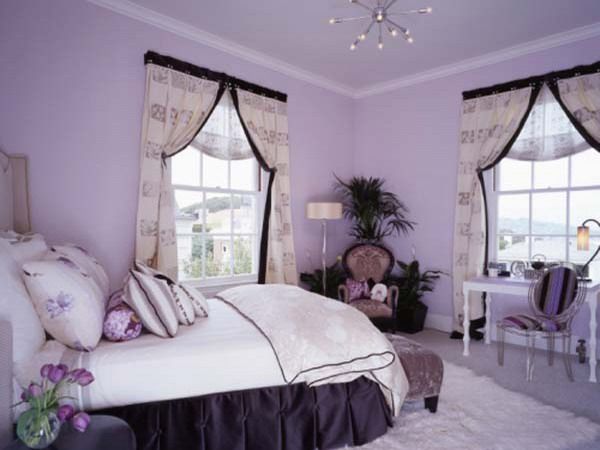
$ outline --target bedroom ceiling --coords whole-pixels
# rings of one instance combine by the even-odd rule
[[[400,18],[399,23],[409,28],[416,41],[411,46],[400,38],[385,37],[386,45],[384,51],[378,51],[376,33],[371,36],[352,53],[348,47],[364,27],[362,23],[328,24],[330,17],[358,15],[363,10],[345,0],[255,0],[251,1],[235,0],[129,0],[136,4],[213,34],[221,38],[265,54],[327,79],[352,90],[363,90],[373,85],[405,77],[497,51],[555,34],[596,23],[600,30],[600,0],[398,0],[393,9],[400,10],[432,6],[434,11],[432,15],[416,15]],[[362,0],[366,3],[374,3],[378,0]]]

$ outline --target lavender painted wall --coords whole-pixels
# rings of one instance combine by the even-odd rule
[[[600,39],[596,38],[525,56],[509,61],[359,100],[355,103],[354,130],[355,146],[354,167],[356,172],[385,177],[390,188],[400,196],[411,209],[411,216],[418,224],[416,230],[407,237],[392,240],[388,242],[399,258],[410,258],[410,246],[415,245],[418,257],[426,267],[440,268],[451,273],[456,183],[458,152],[461,95],[463,91],[597,61],[600,57]],[[447,316],[452,316],[452,283],[449,277],[440,282],[435,292],[426,298],[431,313]],[[497,297],[493,314],[497,317],[505,311],[513,312],[520,307],[527,309],[526,301]],[[586,335],[587,310],[577,318],[576,330]]]
[[[331,198],[332,171],[347,177],[352,169],[352,100],[238,59],[229,55],[78,0],[35,1],[31,0],[9,0],[0,2],[0,148],[12,153],[24,153],[30,157],[30,186],[33,226],[51,242],[72,241],[88,247],[108,269],[113,288],[119,285],[133,256],[135,218],[137,201],[140,129],[145,80],[143,54],[150,49],[266,86],[289,94],[292,202],[298,264],[300,269],[308,269],[307,250],[313,254],[313,262],[318,265],[320,246],[320,224],[304,218],[304,206],[307,201]],[[331,257],[340,252],[347,242],[344,223],[331,226]]]

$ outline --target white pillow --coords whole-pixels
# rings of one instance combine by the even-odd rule
[[[62,256],[70,259],[82,268],[86,273],[90,275],[97,284],[101,291],[105,302],[107,301],[109,294],[109,279],[103,267],[88,251],[81,247],[73,244],[66,244],[64,245],[54,245],[50,248],[51,252],[48,256],[55,258]]]
[[[44,258],[48,251],[48,248],[43,236],[39,234],[20,234],[13,231],[6,231],[4,232],[0,232],[0,240],[8,244],[10,253],[17,263],[19,267],[23,264],[32,261],[38,261]]]
[[[23,283],[19,266],[13,258],[6,242],[0,240],[0,317],[4,318],[11,322],[13,334],[13,358],[15,363],[24,362],[32,358],[42,347],[46,339],[45,333],[41,322],[35,310]]]
[[[42,261],[26,263],[23,267],[23,279],[37,312],[46,331],[58,341],[69,347],[79,350],[91,351],[96,347],[102,335],[103,321],[105,313],[102,300],[98,296],[98,292],[88,278],[86,278],[78,268],[59,260],[55,261]]]
[[[134,270],[130,270],[130,275],[127,280],[125,285],[124,294],[125,302],[136,312],[142,323],[147,330],[161,337],[174,337],[178,329],[178,320],[175,309],[173,296],[166,281],[142,273]]]
[[[176,284],[171,284],[169,287],[177,318],[180,324],[185,325],[192,325],[195,321],[195,311],[192,303],[189,299],[185,291],[181,287]]]

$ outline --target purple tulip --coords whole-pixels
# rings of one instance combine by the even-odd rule
[[[80,432],[84,432],[87,428],[90,422],[90,417],[87,413],[83,412],[79,412],[72,417],[71,422],[72,426],[78,431]]]
[[[23,402],[27,402],[29,398],[28,391],[29,390],[23,390],[20,397]]]
[[[41,367],[40,372],[41,377],[45,379],[46,378],[47,378],[50,372],[54,367],[54,365],[52,364],[46,364]]]
[[[63,364],[59,364],[59,365],[52,367],[48,375],[48,379],[52,382],[56,384],[63,380],[67,374],[68,372],[68,368],[67,366]]]
[[[79,378],[85,371],[85,369],[81,368],[80,368],[70,371],[67,377],[67,381],[71,382],[72,383],[78,382]]]
[[[77,380],[78,384],[83,387],[88,385],[92,383],[95,379],[92,373],[86,370],[84,370],[79,376]]]
[[[31,383],[28,388],[27,391],[28,396],[32,398],[36,398],[42,395],[43,395],[43,391],[42,387],[37,384],[33,383]]]
[[[74,413],[74,408],[70,405],[67,404],[60,406],[57,411],[57,415],[58,419],[62,422],[65,422],[69,420],[73,417]]]

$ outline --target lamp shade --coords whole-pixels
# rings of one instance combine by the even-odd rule
[[[311,202],[306,204],[306,217],[310,219],[333,220],[342,218],[342,204],[338,202]]]
[[[577,251],[588,251],[590,247],[590,231],[589,227],[585,226],[579,226],[577,230],[578,230],[577,235]]]

